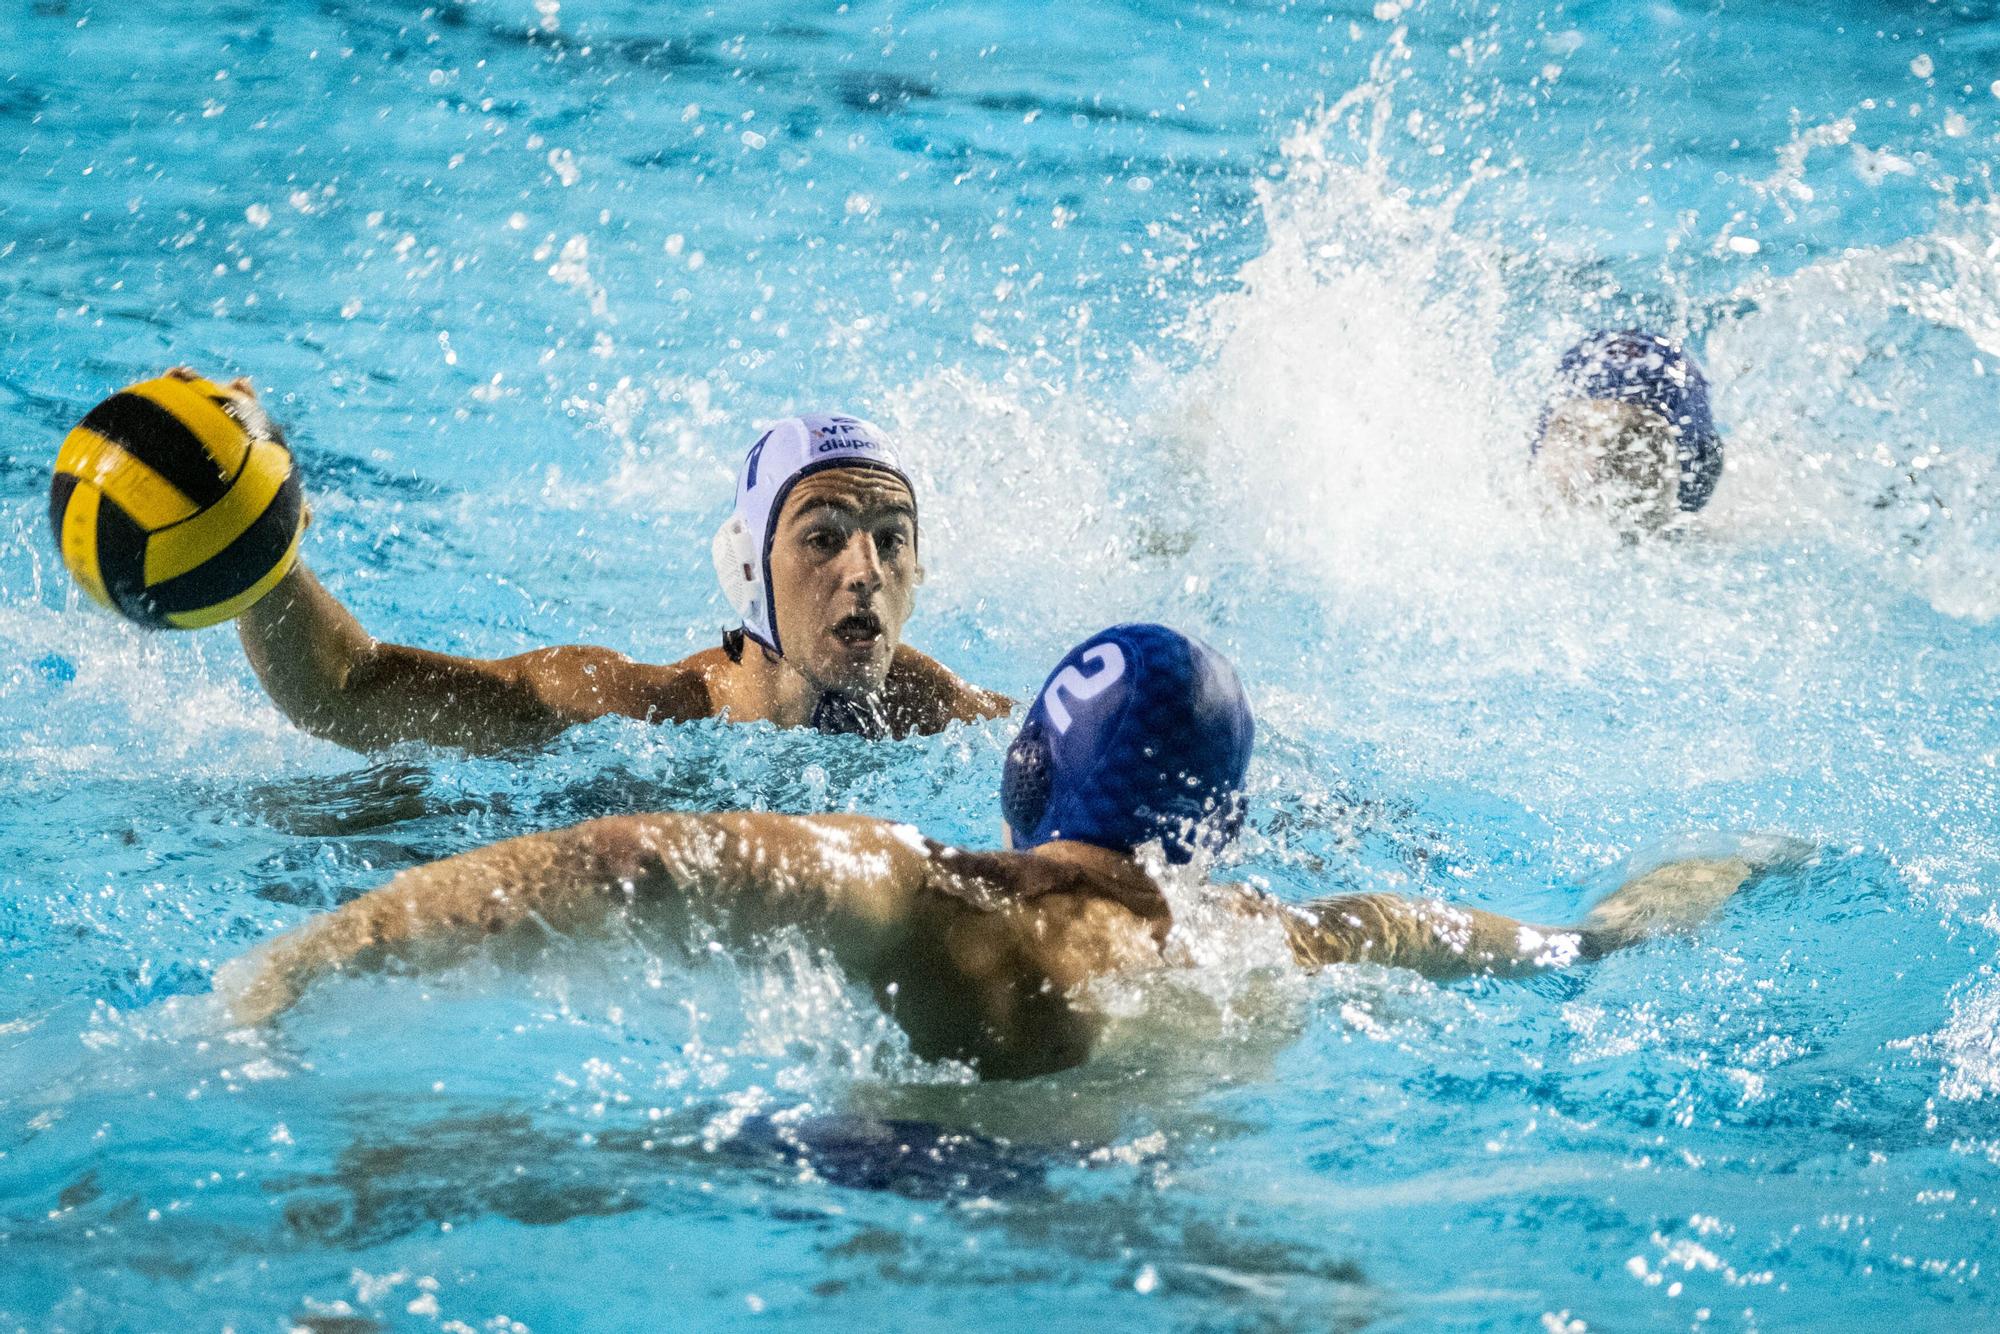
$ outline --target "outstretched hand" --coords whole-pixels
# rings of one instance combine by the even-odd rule
[[[245,401],[245,408],[237,416],[250,418],[253,429],[257,423],[290,449],[282,431],[268,415],[249,376],[237,376],[223,387]],[[166,369],[165,376],[188,382],[200,382],[207,378],[187,365],[176,365]],[[311,527],[313,517],[310,501],[302,493],[301,502],[303,526]]]
[[[1631,879],[1591,908],[1580,925],[1587,941],[1599,952],[1623,947],[1654,936],[1687,932],[1704,922],[1751,877],[1753,867],[1741,858],[1691,859],[1668,864]]]
[[[1634,876],[1592,907],[1579,926],[1592,953],[1602,953],[1660,935],[1685,933],[1707,921],[1749,881],[1776,866],[1799,861],[1812,854],[1812,845],[1779,835],[1743,839],[1731,855],[1683,858]]]

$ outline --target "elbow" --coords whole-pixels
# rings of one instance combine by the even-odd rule
[[[267,696],[290,723],[308,734],[361,753],[385,744],[366,727],[365,694],[379,646],[372,642],[314,663],[283,666],[254,651],[248,655]]]
[[[274,695],[274,700],[291,723],[312,737],[333,743],[358,754],[371,754],[393,743],[401,738],[383,735],[378,728],[370,726],[365,714],[348,701],[337,696],[298,701],[287,701]]]
[[[338,710],[317,701],[310,704],[294,706],[279,700],[279,708],[298,729],[317,739],[328,741],[359,754],[366,754],[380,748],[380,743]]]

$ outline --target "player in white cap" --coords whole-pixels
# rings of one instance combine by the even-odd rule
[[[716,647],[671,664],[646,664],[604,648],[565,645],[494,660],[459,657],[377,640],[299,563],[275,590],[238,619],[239,634],[259,679],[287,717],[308,731],[362,751],[414,740],[484,751],[538,743],[578,724],[614,714],[662,723],[716,717],[884,737],[934,732],[953,722],[1001,716],[1012,701],[968,685],[935,661],[899,642],[924,570],[919,564],[917,498],[895,454],[873,425],[851,416],[811,415],[784,420],[761,434],[744,459],[733,513],[714,540],[717,573],[741,623]]]

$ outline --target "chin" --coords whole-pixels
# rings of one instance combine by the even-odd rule
[[[843,659],[817,664],[813,674],[816,684],[823,690],[855,694],[877,694],[885,687],[893,649],[885,647],[872,654],[868,662],[860,663]]]

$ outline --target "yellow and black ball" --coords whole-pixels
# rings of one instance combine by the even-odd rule
[[[303,499],[290,450],[253,395],[236,388],[174,374],[130,386],[95,406],[60,447],[51,489],[50,519],[64,563],[91,598],[135,622],[153,628],[193,629],[222,622],[246,610],[280,581],[296,560],[305,521]]]

